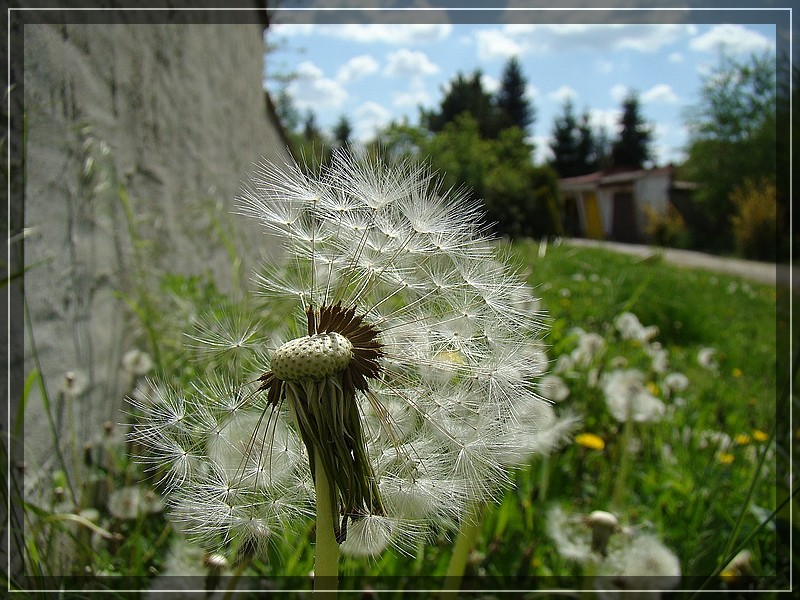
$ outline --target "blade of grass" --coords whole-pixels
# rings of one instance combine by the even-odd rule
[[[52,412],[52,407],[46,385],[44,379],[41,375],[42,369],[34,337],[33,328],[30,317],[27,295],[23,294],[25,321],[31,352],[35,367],[35,372],[38,374],[36,378],[42,399],[44,410],[52,437],[53,445],[57,461],[64,473],[70,495],[74,504],[78,505],[78,498],[69,474],[66,463],[59,442],[59,435]]]

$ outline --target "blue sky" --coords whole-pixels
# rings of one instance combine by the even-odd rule
[[[561,114],[565,98],[571,97],[577,114],[589,109],[593,124],[605,127],[612,137],[616,131],[622,99],[630,89],[639,92],[643,117],[655,128],[653,148],[658,164],[681,160],[686,141],[685,108],[697,103],[703,75],[718,64],[721,50],[744,61],[751,53],[775,52],[775,26],[771,24],[592,24],[431,24],[427,25],[281,24],[279,13],[267,33],[267,40],[280,48],[266,56],[267,89],[275,93],[281,88],[269,75],[293,73],[297,76],[287,88],[298,110],[313,110],[322,129],[327,133],[343,114],[350,119],[356,140],[367,141],[378,128],[406,116],[413,125],[418,123],[418,106],[433,108],[439,105],[448,82],[460,71],[469,75],[476,69],[482,70],[485,88],[495,91],[508,58],[516,55],[528,84],[528,96],[536,110],[536,121],[530,129],[536,148],[536,160],[546,160],[555,117]]]

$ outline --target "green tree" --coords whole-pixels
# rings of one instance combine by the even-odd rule
[[[652,135],[652,129],[645,122],[640,112],[639,95],[632,91],[623,101],[623,111],[620,121],[621,129],[619,135],[612,145],[611,152],[611,161],[614,167],[639,169],[644,167],[652,158],[650,147]]]
[[[535,110],[526,96],[526,80],[523,75],[517,57],[512,57],[506,64],[502,76],[500,88],[496,97],[496,105],[499,111],[499,127],[502,129],[515,126],[522,130],[527,132],[528,128],[535,120]]]
[[[312,142],[321,139],[322,135],[318,127],[316,120],[316,116],[311,110],[307,110],[304,121],[303,128],[303,136],[306,141]]]
[[[275,100],[275,110],[279,121],[283,126],[287,132],[293,132],[297,130],[300,122],[300,114],[294,105],[292,99],[287,90],[283,87],[278,94]]]
[[[342,115],[333,129],[333,134],[334,142],[339,146],[347,146],[350,142],[350,138],[352,134],[352,127],[349,121],[345,115]]]
[[[468,113],[477,124],[481,137],[488,139],[496,137],[499,130],[499,114],[491,94],[483,88],[481,70],[476,70],[469,78],[459,72],[455,78],[450,81],[449,88],[443,98],[438,111],[421,111],[421,123],[434,133],[442,131],[447,124],[452,122],[463,113]]]
[[[564,103],[561,115],[554,119],[553,138],[550,145],[554,157],[547,163],[562,177],[571,177],[595,172],[604,166],[604,140],[602,132],[596,134],[591,125],[589,111],[584,111],[579,122],[575,117],[571,100],[567,99]]]
[[[552,168],[557,172],[560,177],[570,177],[580,174],[578,150],[579,142],[577,135],[577,123],[573,111],[573,103],[569,98],[564,101],[561,115],[555,118],[552,139],[550,146],[553,156],[549,163]]]
[[[491,143],[481,136],[478,123],[470,113],[462,113],[452,121],[445,124],[440,132],[422,144],[421,154],[430,158],[433,167],[443,173],[446,186],[457,187],[468,186],[477,197],[485,197],[485,184],[488,174],[494,165]]]
[[[578,125],[577,155],[580,168],[579,174],[585,174],[597,171],[601,168],[604,161],[604,154],[603,139],[601,134],[596,134],[591,124],[590,115],[588,111],[585,110]]]
[[[766,54],[752,57],[746,62],[738,62],[723,54],[717,67],[704,79],[699,103],[688,110],[686,115],[689,131],[688,158],[681,174],[682,178],[699,183],[699,188],[693,199],[693,208],[697,216],[694,228],[703,231],[704,246],[711,249],[727,251],[733,249],[730,220],[734,210],[731,200],[731,193],[749,180],[775,182],[777,158],[776,107],[776,74],[774,57]]]

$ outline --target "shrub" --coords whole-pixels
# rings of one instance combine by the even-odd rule
[[[646,219],[645,231],[649,240],[656,245],[672,247],[685,248],[690,245],[690,234],[683,218],[676,208],[671,203],[665,212],[659,212],[648,205],[644,207]]]
[[[730,195],[730,200],[737,213],[730,218],[737,250],[741,255],[747,258],[763,260],[776,260],[777,220],[777,200],[775,183],[762,179],[757,181],[748,180],[733,190]]]

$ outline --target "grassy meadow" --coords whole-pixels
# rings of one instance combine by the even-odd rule
[[[689,598],[698,588],[770,590],[788,586],[789,559],[777,541],[788,539],[788,414],[788,400],[781,400],[785,387],[776,364],[783,360],[776,335],[789,319],[773,288],[725,275],[670,266],[658,258],[642,260],[598,249],[524,241],[508,244],[507,253],[532,284],[548,317],[550,331],[545,339],[553,385],[557,413],[581,417],[571,439],[547,457],[534,459],[518,471],[500,503],[480,511],[472,549],[466,556],[464,587],[533,590],[580,590],[590,586],[592,576],[610,574],[581,554],[592,542],[586,517],[596,510],[611,512],[619,520],[608,551],[632,536],[645,534],[659,540],[678,560],[683,580],[674,594]],[[265,585],[258,577],[307,576],[313,569],[313,521],[299,523],[287,540],[276,534],[266,553],[239,568],[221,556],[206,555],[185,542],[169,522],[153,482],[129,454],[137,451],[125,443],[124,426],[110,427],[105,442],[95,446],[83,472],[69,481],[57,472],[51,492],[41,505],[25,506],[27,590],[49,586],[48,576],[75,575],[59,583],[66,589],[119,589],[178,588],[187,584],[168,575],[189,574],[195,587]],[[140,325],[143,368],[130,393],[146,385],[145,375],[164,373],[180,385],[189,385],[197,376],[184,335],[185,323],[211,305],[225,312],[237,303],[221,294],[204,278],[170,274],[143,283],[128,301]],[[439,588],[448,566],[455,541],[443,533],[408,557],[389,551],[374,559],[342,558],[340,589],[361,586],[363,577],[388,576],[369,585],[398,589]],[[646,419],[621,421],[614,417],[605,394],[615,372],[632,372],[659,408]],[[750,552],[746,566],[737,569],[723,568],[741,549]],[[232,573],[246,578],[239,581],[218,578]],[[65,539],[77,549],[64,553]],[[379,597],[400,597],[401,592],[387,592]]]

